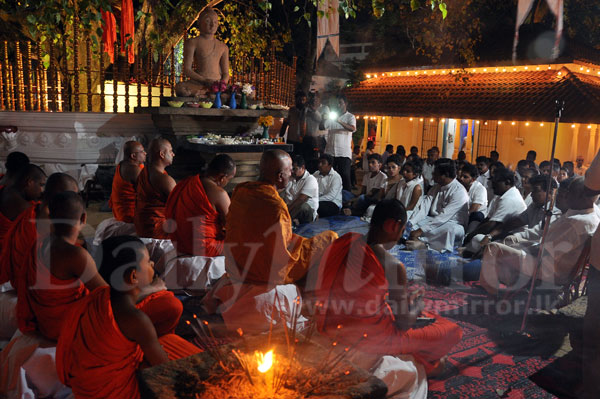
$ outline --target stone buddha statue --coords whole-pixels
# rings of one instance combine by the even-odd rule
[[[178,83],[175,88],[176,95],[185,97],[192,96],[198,97],[204,95],[214,82],[220,80],[227,83],[229,79],[229,53],[227,45],[215,38],[215,34],[219,26],[218,17],[215,11],[211,8],[206,8],[200,15],[197,21],[196,25],[200,32],[199,36],[185,41],[184,46],[184,65],[183,70],[185,74],[190,80]],[[194,60],[196,63],[197,70],[193,69]]]

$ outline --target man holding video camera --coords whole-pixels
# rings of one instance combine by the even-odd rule
[[[356,120],[355,116],[347,111],[347,99],[343,96],[338,96],[338,112],[331,112],[322,124],[323,129],[329,130],[325,153],[334,156],[334,169],[342,176],[343,190],[351,191],[351,181],[350,177],[352,153],[352,134],[356,129]]]

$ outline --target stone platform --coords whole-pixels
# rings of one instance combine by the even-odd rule
[[[245,109],[232,109],[196,108],[184,106],[180,108],[166,106],[156,107],[135,107],[135,114],[150,114],[155,125],[161,134],[180,136],[196,135],[206,133],[213,133],[227,135],[243,134],[254,131],[258,126],[258,118],[262,116],[271,116],[275,118],[286,118],[289,111],[263,109],[259,110]]]

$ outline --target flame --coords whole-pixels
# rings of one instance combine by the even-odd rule
[[[260,352],[256,352],[256,355],[258,363],[258,371],[261,373],[265,373],[269,370],[270,370],[273,364],[273,360],[274,356],[273,354],[273,350],[271,350],[264,354]]]

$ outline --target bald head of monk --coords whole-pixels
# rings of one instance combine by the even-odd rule
[[[73,177],[67,174],[63,173],[54,173],[47,179],[45,188],[42,200],[47,203],[57,194],[61,192],[70,191],[77,193],[79,190],[77,182]]]
[[[19,174],[23,170],[31,163],[27,155],[21,152],[16,151],[10,153],[7,157],[5,164],[6,172],[5,176],[2,178],[1,182],[6,185],[13,184],[15,179]]]
[[[264,151],[260,161],[260,175],[259,180],[270,184],[274,186],[278,189],[282,189],[286,187],[292,174],[292,160],[289,154],[284,151],[277,149]]]
[[[167,140],[162,138],[158,138],[151,141],[148,149],[149,161],[151,165],[155,165],[165,167],[171,165],[173,161],[175,155],[171,143]]]
[[[55,194],[49,201],[49,215],[56,234],[63,234],[67,231],[70,231],[79,224],[80,226],[85,225],[87,216],[85,209],[85,204],[81,196],[77,193],[73,191],[63,191]]]
[[[35,201],[40,199],[44,190],[44,187],[46,183],[46,174],[40,167],[34,164],[29,164],[21,170],[15,178],[14,186],[21,194],[26,201]]]
[[[594,204],[599,197],[596,195],[590,196],[586,194],[584,182],[584,177],[577,177],[569,184],[568,189],[567,200],[569,205],[569,209],[579,210],[590,209],[594,207]]]
[[[387,250],[391,249],[397,242],[401,238],[404,231],[407,218],[406,210],[403,204],[396,199],[387,199],[379,202],[374,209],[367,237],[367,242],[371,245],[381,244]]]
[[[146,152],[143,146],[140,142],[134,141],[127,141],[124,145],[124,160],[135,164],[140,165],[144,163],[146,159]]]
[[[207,168],[206,176],[212,179],[218,186],[223,187],[235,176],[236,172],[236,166],[235,162],[229,155],[225,154],[219,154],[210,162]]]

